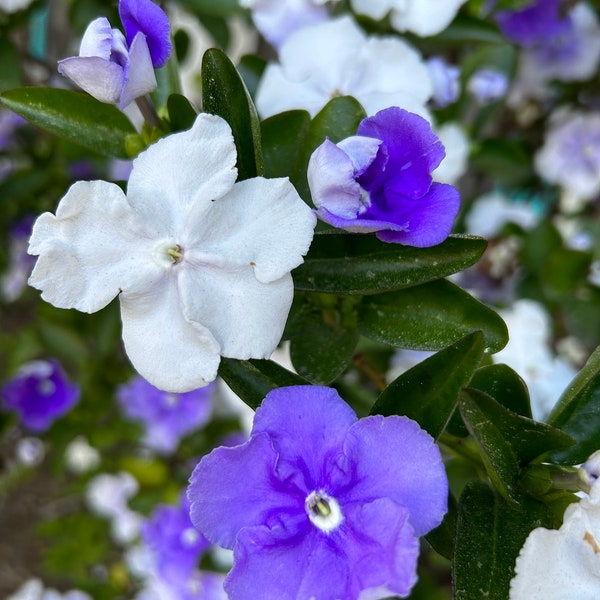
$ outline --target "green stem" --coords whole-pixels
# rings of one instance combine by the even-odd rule
[[[162,123],[149,96],[147,95],[138,97],[135,101],[145,121],[150,128],[157,128],[162,129]]]

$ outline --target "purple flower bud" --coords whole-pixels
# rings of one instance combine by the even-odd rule
[[[140,376],[136,376],[129,382],[119,387],[117,394],[118,401],[125,415],[131,419],[142,423],[145,429],[144,442],[147,446],[155,451],[168,454],[176,449],[181,439],[187,434],[201,427],[209,420],[212,408],[211,403],[211,398],[214,386],[210,385],[190,392],[179,394],[165,392],[153,386]]]
[[[457,100],[460,90],[459,81],[460,69],[453,65],[449,65],[442,57],[432,57],[426,62],[433,84],[433,98],[434,103],[437,107],[442,108],[451,104]]]
[[[77,403],[80,393],[79,388],[68,381],[57,360],[52,359],[47,361],[42,360],[29,362],[21,367],[13,378],[4,384],[0,391],[0,396],[5,410],[14,410],[18,415],[23,425],[30,430],[38,432],[46,431],[52,424],[56,420],[68,412]]]
[[[431,174],[445,156],[444,148],[426,120],[419,116],[396,107],[391,107],[363,120],[360,124],[356,135],[335,144],[327,140],[315,150],[309,162],[308,179],[317,216],[332,225],[352,232],[368,233],[373,231],[382,241],[422,247],[432,246],[441,243],[450,233],[453,221],[459,209],[459,194],[453,186],[433,182]]]

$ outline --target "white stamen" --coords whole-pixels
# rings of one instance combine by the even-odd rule
[[[306,511],[311,522],[318,528],[325,533],[329,533],[334,530],[343,522],[344,518],[340,506],[336,499],[328,495],[322,491],[314,491],[305,499],[305,505]]]

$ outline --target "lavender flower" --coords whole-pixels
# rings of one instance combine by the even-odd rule
[[[54,421],[66,414],[78,401],[80,392],[78,387],[68,381],[58,361],[51,359],[34,361],[24,364],[12,379],[5,383],[0,390],[0,395],[5,410],[14,410],[18,415],[23,425],[32,431],[40,432],[47,431]]]
[[[445,156],[444,148],[425,119],[394,106],[363,120],[358,127],[357,135],[343,140],[336,145],[327,139],[312,155],[308,167],[308,181],[318,217],[336,227],[362,233],[376,232],[377,237],[383,241],[423,247],[439,244],[448,236],[459,207],[459,194],[452,185],[433,183],[431,173]]]
[[[35,264],[35,258],[31,256],[27,253],[28,244],[32,229],[34,219],[31,217],[25,217],[17,222],[12,229],[10,233],[8,242],[9,254],[9,262],[7,270],[0,279],[0,292],[2,296],[6,301],[11,302],[18,299],[27,285],[27,281],[32,271]]]
[[[418,538],[439,524],[446,510],[448,486],[441,456],[431,437],[409,418],[372,416],[360,420],[334,389],[316,386],[296,386],[270,391],[256,414],[249,442],[232,448],[218,448],[202,459],[192,474],[188,490],[193,524],[212,542],[234,550],[234,565],[224,584],[230,599],[269,600],[273,598],[284,600],[382,598],[393,594],[407,595],[416,581],[416,563],[419,550]]]
[[[163,66],[170,55],[169,23],[166,14],[150,0],[120,0],[119,11],[127,36],[117,29],[112,29],[108,20],[102,16],[90,23],[82,38],[79,56],[67,58],[59,61],[58,70],[86,92],[103,102],[110,103],[118,103],[121,109],[125,108],[136,98],[155,90],[157,85],[153,68]]]
[[[506,94],[508,87],[508,79],[505,74],[496,70],[487,68],[483,68],[476,71],[468,81],[467,88],[472,95],[481,103],[486,103],[498,101]]]
[[[443,58],[437,56],[429,58],[426,63],[433,83],[433,94],[432,99],[436,107],[441,108],[445,107],[455,102],[459,96],[460,88],[459,83],[460,69],[453,65],[448,64]]]
[[[141,422],[145,428],[144,443],[153,450],[167,454],[171,453],[176,450],[181,438],[204,425],[210,417],[211,411],[211,398],[213,391],[213,385],[182,394],[164,392],[155,387],[140,376],[136,376],[129,382],[119,387],[117,394],[118,401],[124,413],[132,420]]]

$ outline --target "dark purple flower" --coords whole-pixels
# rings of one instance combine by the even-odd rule
[[[295,386],[271,391],[257,410],[250,440],[241,446],[216,449],[202,459],[192,474],[188,490],[193,524],[212,542],[234,550],[234,565],[224,584],[230,600],[285,600],[382,598],[392,594],[407,595],[416,581],[416,567],[420,537],[439,524],[447,508],[448,483],[440,453],[432,438],[409,418],[396,416],[371,416],[360,420],[334,389],[316,386]]]
[[[12,379],[6,382],[0,390],[0,395],[5,409],[17,412],[23,425],[32,431],[41,432],[45,431],[51,426],[53,422],[73,408],[79,399],[80,391],[78,387],[68,381],[58,361],[52,359],[28,362],[20,368]]]
[[[117,391],[117,397],[124,414],[131,419],[142,423],[145,429],[144,442],[147,446],[159,452],[170,453],[176,449],[181,439],[187,434],[201,427],[209,420],[212,408],[211,398],[214,386],[210,385],[187,393],[170,393],[160,390],[152,385],[140,376],[136,376],[129,382],[119,387]]]
[[[356,135],[335,144],[328,139],[314,151],[309,162],[308,179],[317,216],[333,226],[360,233],[376,232],[377,237],[383,241],[422,247],[432,246],[441,243],[449,234],[460,203],[458,191],[452,186],[433,182],[431,174],[445,156],[444,147],[426,120],[419,116],[396,107],[390,107],[360,122]]]
[[[564,8],[566,3],[562,0],[536,0],[524,8],[518,10],[498,12],[495,19],[506,37],[518,44],[526,47],[541,44],[546,45],[556,38],[572,31],[572,23],[568,13]]]
[[[200,557],[211,544],[193,527],[189,514],[189,504],[184,494],[178,506],[166,505],[159,505],[151,517],[142,527],[142,536],[145,543],[152,552],[156,570],[161,578],[172,585],[188,581],[197,568]]]
[[[150,0],[121,0],[119,10],[127,35],[127,39],[119,29],[112,29],[108,20],[102,16],[91,22],[82,38],[79,56],[71,57],[59,61],[58,68],[59,72],[70,79],[79,87],[102,102],[119,104],[120,109],[127,107],[133,100],[156,89],[157,84],[153,68],[164,65],[170,54],[169,23],[166,14]]]

